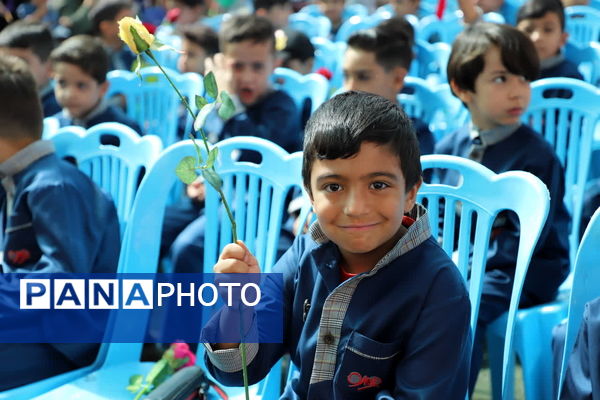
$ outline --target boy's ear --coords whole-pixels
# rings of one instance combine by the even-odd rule
[[[393,76],[393,80],[394,88],[398,94],[401,91],[404,85],[404,80],[408,72],[405,67],[397,66],[392,70]]]
[[[471,100],[472,92],[468,90],[461,88],[457,85],[455,80],[451,80],[450,84],[452,92],[465,104],[467,104],[471,102]]]
[[[563,31],[561,35],[561,41],[560,46],[561,48],[565,46],[566,43],[569,36],[568,32],[564,31]]]
[[[404,212],[407,213],[411,211],[414,206],[416,202],[416,199],[417,193],[422,183],[422,179],[421,177],[406,194],[404,208]]]

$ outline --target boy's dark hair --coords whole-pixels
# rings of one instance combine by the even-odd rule
[[[176,2],[192,8],[200,5],[204,5],[204,0],[177,0]]]
[[[30,49],[43,63],[47,60],[54,46],[54,41],[50,31],[46,25],[39,23],[29,23],[22,21],[18,21],[11,24],[0,32],[0,47]]]
[[[510,73],[523,76],[530,81],[537,79],[539,71],[539,59],[533,43],[526,35],[511,26],[484,22],[480,22],[469,27],[457,37],[453,44],[451,53],[447,68],[448,82],[454,81],[459,88],[474,92],[475,81],[484,68],[484,57],[487,51],[494,46],[499,49],[503,65]]]
[[[271,22],[266,18],[251,14],[249,15],[235,15],[223,22],[219,34],[219,44],[221,52],[225,52],[228,44],[237,43],[244,41],[249,40],[256,44],[271,41],[272,47],[272,51],[275,52],[275,43],[274,28]]]
[[[259,9],[264,9],[268,11],[272,9],[273,7],[278,5],[282,6],[287,4],[291,4],[291,0],[254,0],[253,3],[254,9],[255,11]]]
[[[93,37],[88,35],[76,35],[66,40],[51,53],[50,58],[53,64],[60,62],[72,64],[77,66],[87,74],[94,78],[100,84],[105,82],[107,74],[109,70],[109,59],[99,39]]]
[[[405,190],[410,190],[421,178],[421,168],[419,144],[410,120],[401,108],[394,103],[380,96],[364,92],[354,91],[349,91],[338,95],[323,104],[316,110],[307,123],[304,138],[302,176],[307,192],[311,193],[310,181],[313,164],[315,160],[347,158],[351,157],[359,152],[361,144],[367,142],[388,146],[391,151],[398,156],[401,169],[404,176],[406,185]]]
[[[395,67],[400,66],[408,70],[413,58],[413,53],[412,48],[414,41],[414,30],[410,23],[403,17],[395,17],[384,21],[374,28],[359,31],[350,36],[348,40],[348,46],[362,51],[375,53],[375,59],[387,72]]]
[[[219,52],[219,42],[218,37],[215,31],[209,27],[199,24],[193,24],[181,27],[179,31],[181,36],[193,43],[203,48],[207,56],[211,57]]]
[[[553,13],[557,15],[560,22],[561,30],[564,31],[565,27],[565,17],[564,6],[560,0],[527,0],[519,9],[517,15],[517,24],[526,19],[536,19],[541,18],[548,13]]]
[[[283,31],[286,36],[286,44],[284,49],[280,53],[282,60],[282,67],[288,67],[290,61],[295,59],[304,62],[309,59],[315,57],[315,50],[309,38],[302,32],[290,29],[284,29]]]
[[[100,32],[100,23],[104,21],[113,21],[122,10],[131,9],[132,7],[131,2],[124,0],[110,0],[106,1],[99,1],[90,11],[88,17],[92,23],[92,31],[96,34]]]
[[[36,84],[27,64],[19,58],[11,55],[3,55],[0,59],[0,104],[3,104],[0,108],[0,137],[11,140],[23,139],[23,133],[33,140],[41,138],[43,115]]]

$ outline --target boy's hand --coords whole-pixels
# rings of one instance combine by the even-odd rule
[[[235,243],[231,243],[225,246],[218,260],[213,269],[215,273],[260,273],[260,268],[256,259],[250,252],[243,241],[239,240]]]
[[[232,87],[232,74],[230,70],[226,67],[225,62],[225,58],[223,53],[218,53],[211,57],[205,57],[205,73],[213,72],[218,87],[220,91],[222,90],[227,91],[230,95],[233,94]]]
[[[186,187],[186,193],[189,198],[197,202],[202,203],[205,199],[206,189],[203,178],[200,176],[193,182]]]

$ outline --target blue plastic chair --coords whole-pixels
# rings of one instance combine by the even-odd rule
[[[108,122],[93,126],[87,130],[73,126],[61,128],[51,139],[55,145],[57,156],[71,160],[100,187],[110,194],[115,204],[121,227],[121,232],[124,232],[139,184],[144,175],[156,160],[162,150],[162,143],[158,137],[151,135],[141,137],[129,127],[118,123]]]
[[[569,40],[583,47],[587,46],[589,42],[600,42],[600,24],[597,22],[600,21],[600,10],[598,10],[588,6],[573,6],[565,8],[566,26],[565,30],[569,35]]]
[[[423,79],[407,76],[404,81],[404,87],[402,91],[398,96],[398,101],[409,116],[415,117],[428,124],[437,141],[446,134],[455,130],[462,126],[461,122],[466,118],[464,108],[461,102],[457,98],[453,98],[451,94],[446,93],[449,89],[448,85],[439,85],[433,88]]]
[[[224,182],[223,189],[233,209],[239,236],[256,256],[264,272],[269,272],[275,260],[286,193],[292,188],[301,185],[301,170],[302,156],[300,152],[289,154],[273,143],[260,138],[239,136],[225,140],[216,144],[220,151],[216,167]],[[183,157],[196,155],[196,151],[191,141],[187,140],[174,144],[165,150],[144,178],[138,191],[123,242],[119,268],[122,273],[145,273],[155,270],[158,263],[160,239],[165,205],[169,198],[169,187],[178,181],[173,170]],[[139,362],[143,343],[110,343],[104,350],[104,357],[91,373],[74,380],[43,395],[38,400],[70,399],[75,398],[118,400],[123,399],[131,400],[132,396],[125,388],[132,374],[146,374],[154,363]],[[205,207],[211,229],[206,230],[204,263],[206,272],[211,271],[222,247],[231,241],[229,221],[219,210],[221,206],[216,192],[211,188],[207,190]],[[266,385],[266,380],[252,387],[252,399],[263,396],[266,399],[278,398],[280,388],[277,380],[270,379],[271,384]],[[260,164],[235,161],[232,156],[242,150],[258,151],[263,156]],[[114,323],[120,327],[131,327],[127,316],[117,313]],[[225,388],[230,398],[241,397],[243,388]],[[198,364],[203,364],[204,345],[198,348]],[[281,372],[278,363],[272,370],[273,376],[280,376]],[[139,327],[140,338],[144,337],[145,327]]]
[[[490,236],[493,222],[500,211],[510,210],[516,213],[520,222],[520,231],[517,261],[509,311],[509,316],[504,345],[507,354],[511,353],[513,342],[513,325],[526,272],[536,244],[547,217],[549,209],[549,194],[544,184],[532,174],[521,171],[513,171],[497,174],[480,164],[468,159],[449,155],[428,155],[420,157],[423,169],[444,169],[449,173],[460,173],[457,186],[444,185],[436,183],[424,183],[417,194],[419,201],[427,207],[433,235],[450,257],[456,251],[455,261],[462,276],[467,281],[472,308],[471,315],[471,326],[474,337],[476,328],[482,284],[485,271]],[[503,370],[503,382],[507,373],[508,363],[506,358]],[[460,223],[456,225],[459,215]]]
[[[171,47],[177,51],[170,50],[170,49],[159,51],[152,51],[155,57],[163,68],[167,68],[177,72],[177,66],[178,60],[181,54],[180,51],[182,47],[182,40],[181,36],[174,32],[171,26],[167,28],[157,30],[156,37],[160,42]],[[154,65],[151,59],[145,59],[150,65]]]
[[[329,38],[331,31],[331,22],[326,16],[315,16],[305,13],[292,13],[288,19],[288,24],[291,29],[300,31],[310,38],[319,37]]]
[[[426,16],[419,20],[419,28],[415,31],[416,35],[416,39],[431,43],[440,42],[451,44],[459,33],[464,29],[461,12],[455,12],[451,13],[446,13],[441,20],[435,14]]]
[[[558,393],[561,392],[569,360],[582,320],[585,304],[590,301],[600,296],[600,288],[597,286],[600,281],[600,270],[597,266],[600,255],[600,207],[593,215],[587,228],[584,234],[577,254],[576,261],[573,271],[573,282],[569,300],[567,328],[566,333],[564,349],[562,354],[562,358]]]
[[[342,21],[345,21],[349,19],[354,16],[359,16],[364,17],[370,14],[369,13],[367,7],[362,4],[357,3],[351,4],[345,6],[342,12]],[[313,16],[324,16],[320,8],[317,4],[308,4],[300,9],[297,13],[304,13]]]
[[[600,95],[596,88],[583,81],[566,78],[548,78],[531,83],[532,92],[530,106],[523,118],[533,129],[541,133],[554,148],[565,169],[565,203],[572,216],[572,225],[569,237],[571,265],[574,265],[575,257],[579,242],[579,234],[585,186],[589,170],[593,133],[600,119]],[[514,354],[509,355],[513,361],[516,354],[521,361],[526,397],[531,400],[551,398],[552,394],[552,373],[551,334],[552,328],[566,317],[567,311],[566,295],[564,291],[569,289],[567,281],[562,288],[563,292],[556,301],[527,309],[519,310],[516,321]],[[494,399],[512,399],[513,391],[500,398],[499,374],[501,362],[501,343],[503,339],[506,314],[489,325],[487,337]],[[545,97],[545,93],[556,90],[571,92],[572,98]]]
[[[42,139],[48,139],[52,137],[60,128],[60,124],[59,120],[55,117],[50,116],[52,117],[47,117],[43,119],[43,124]]]
[[[210,17],[206,17],[201,20],[201,24],[208,26],[216,32],[219,32],[221,24],[232,16],[231,15],[230,13],[225,13],[223,14],[218,14]]]
[[[570,61],[576,64],[580,73],[583,75],[585,81],[597,87],[600,86],[600,43],[596,42],[590,42],[585,46],[580,46],[574,43],[567,42],[565,49],[565,57]]]
[[[415,42],[415,46],[414,50],[415,56],[411,64],[409,75],[418,77],[426,80],[432,83],[447,83],[447,74],[446,69],[450,54],[451,48],[449,44],[442,42],[430,43],[417,39]]]
[[[368,29],[376,27],[380,22],[384,20],[384,16],[381,14],[373,14],[369,16],[354,16],[344,21],[340,27],[335,37],[335,41],[342,42],[347,42],[349,37],[354,33],[360,30]]]
[[[311,104],[311,115],[328,97],[329,83],[325,77],[319,74],[313,73],[303,75],[291,69],[279,67],[275,69],[271,77],[274,87],[282,90],[292,97],[301,115],[306,101],[310,98]]]
[[[315,58],[313,68],[313,72],[321,68],[326,68],[333,73],[336,69],[339,62],[341,62],[338,47],[329,39],[322,37],[312,37],[311,42],[315,50]]]
[[[110,71],[107,76],[109,87],[105,97],[110,98],[116,95],[123,95],[125,99],[127,115],[139,123],[145,133],[159,136],[166,147],[176,141],[179,118],[183,111],[180,99],[174,91],[167,80],[158,67],[141,68],[141,80],[135,73],[127,71]],[[171,70],[166,70],[169,76],[187,100],[192,110],[196,113],[195,95],[203,95],[204,91],[202,77],[194,73],[181,74]],[[185,135],[191,133],[193,121],[186,112],[186,124]]]

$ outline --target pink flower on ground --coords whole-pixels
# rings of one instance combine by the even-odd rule
[[[188,359],[187,363],[182,366],[183,367],[191,366],[195,365],[196,360],[196,356],[189,348],[187,343],[178,342],[178,343],[171,344],[174,352],[174,358],[179,359],[183,359],[187,358]]]

